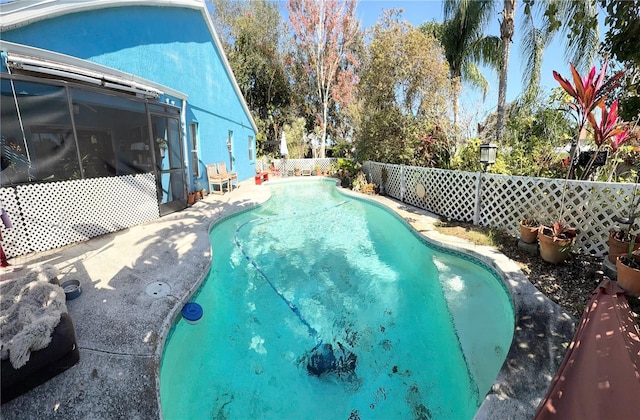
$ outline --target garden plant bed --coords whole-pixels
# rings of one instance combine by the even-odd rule
[[[571,253],[568,259],[557,265],[550,264],[544,261],[538,256],[532,256],[520,250],[517,245],[518,239],[504,232],[489,228],[453,221],[443,221],[437,228],[441,233],[464,238],[478,244],[494,246],[505,255],[517,263],[533,285],[550,299],[564,308],[579,320],[592,293],[600,282],[602,275],[601,271],[603,258],[583,254]],[[633,297],[627,296],[633,316],[640,326],[640,299]]]

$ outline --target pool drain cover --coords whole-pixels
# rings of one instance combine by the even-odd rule
[[[169,284],[162,282],[153,282],[148,284],[146,288],[146,292],[149,296],[156,297],[164,297],[168,295],[171,289]]]

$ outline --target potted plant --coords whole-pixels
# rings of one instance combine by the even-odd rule
[[[190,192],[188,193],[187,204],[190,205],[191,205],[195,203],[196,199],[196,192]]]
[[[634,250],[636,237],[634,237],[631,241],[628,248],[627,255],[619,256],[616,261],[617,279],[618,284],[630,294],[636,296],[640,296],[640,250]]]
[[[520,221],[519,225],[522,243],[532,244],[537,242],[538,231],[541,224],[535,219],[531,218],[525,218]]]
[[[615,264],[618,257],[625,255],[632,241],[636,242],[632,251],[640,249],[640,241],[635,241],[636,235],[631,234],[628,229],[611,229],[609,236],[608,244],[609,246],[608,259],[611,263]]]
[[[195,184],[196,192],[199,197],[196,198],[200,199],[204,199],[206,195],[206,190],[204,189],[200,180],[196,180]]]
[[[159,137],[155,139],[158,146],[161,158],[163,158],[165,157],[165,153],[168,147],[167,141],[164,139]]]
[[[297,164],[294,168],[294,172],[295,176],[300,176],[301,174],[300,168]]]
[[[380,185],[379,192],[380,195],[385,195],[385,190],[388,177],[388,173],[386,167],[383,167],[381,171],[381,179],[382,181]]]
[[[322,175],[322,172],[319,165],[317,163],[314,168],[314,175],[318,175],[318,176]]]
[[[558,264],[566,259],[569,255],[577,236],[576,230],[567,226],[563,221],[556,221],[550,226],[540,225],[538,232],[538,238],[540,249],[540,254],[543,260],[553,264]]]
[[[636,218],[640,216],[640,214],[636,213],[640,200],[640,196],[637,192],[638,184],[638,179],[636,179],[636,185],[630,204],[627,218],[616,217],[615,221],[627,227],[623,229],[616,227],[610,231],[608,243],[609,247],[608,259],[612,264],[616,264],[617,257],[626,254],[632,241],[638,237],[630,232],[632,229],[638,227],[634,223]],[[640,249],[640,241],[634,241],[635,245],[632,250],[632,251]],[[636,200],[636,196],[638,196],[638,200]]]

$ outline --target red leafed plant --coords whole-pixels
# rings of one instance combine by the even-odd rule
[[[558,81],[561,86],[576,102],[567,105],[578,114],[579,131],[586,125],[589,115],[609,92],[618,85],[619,81],[623,76],[623,72],[619,72],[610,78],[605,80],[608,61],[605,62],[600,72],[596,78],[596,68],[593,66],[587,76],[581,77],[571,62],[570,65],[574,85],[568,80],[555,71],[553,71],[554,78]]]
[[[553,237],[559,239],[570,239],[577,236],[576,229],[568,227],[563,221],[553,221],[552,227]]]
[[[593,163],[597,157],[598,152],[604,147],[609,146],[612,152],[616,151],[622,143],[628,139],[629,130],[628,125],[619,121],[618,112],[618,100],[616,99],[612,104],[608,111],[603,98],[598,103],[596,107],[601,110],[599,122],[593,112],[588,115],[588,121],[593,129],[594,141],[597,147],[585,168],[582,179],[585,179],[590,174]]]
[[[612,104],[611,109],[607,111],[605,103],[607,93],[617,86],[624,73],[620,72],[605,80],[605,76],[608,62],[606,60],[600,72],[596,77],[596,68],[592,67],[591,71],[586,76],[581,77],[571,62],[570,66],[573,80],[573,84],[554,70],[553,75],[554,77],[565,91],[573,98],[573,102],[568,103],[569,108],[577,114],[578,126],[578,134],[572,145],[571,163],[570,174],[573,174],[573,165],[580,134],[588,122],[594,131],[594,136],[597,147],[580,178],[585,179],[589,177],[595,160],[601,147],[605,146],[609,140],[612,151],[615,151],[626,138],[626,131],[620,125],[617,111],[618,105],[617,100]],[[598,121],[593,113],[597,108],[601,108],[601,117]]]

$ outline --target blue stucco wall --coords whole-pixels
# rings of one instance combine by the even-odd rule
[[[255,133],[229,78],[201,11],[183,8],[138,6],[134,7],[117,7],[74,13],[34,23],[28,26],[4,32],[1,37],[5,40],[74,56],[114,68],[165,85],[188,95],[188,102],[186,114],[187,136],[189,123],[194,122],[198,124],[201,173],[205,174],[203,164],[225,161],[228,165],[229,156],[226,141],[229,130],[233,131],[234,149],[234,170],[238,172],[240,180],[253,176],[255,161],[249,161],[248,136],[253,137],[255,150]],[[188,138],[190,151],[192,140]]]

